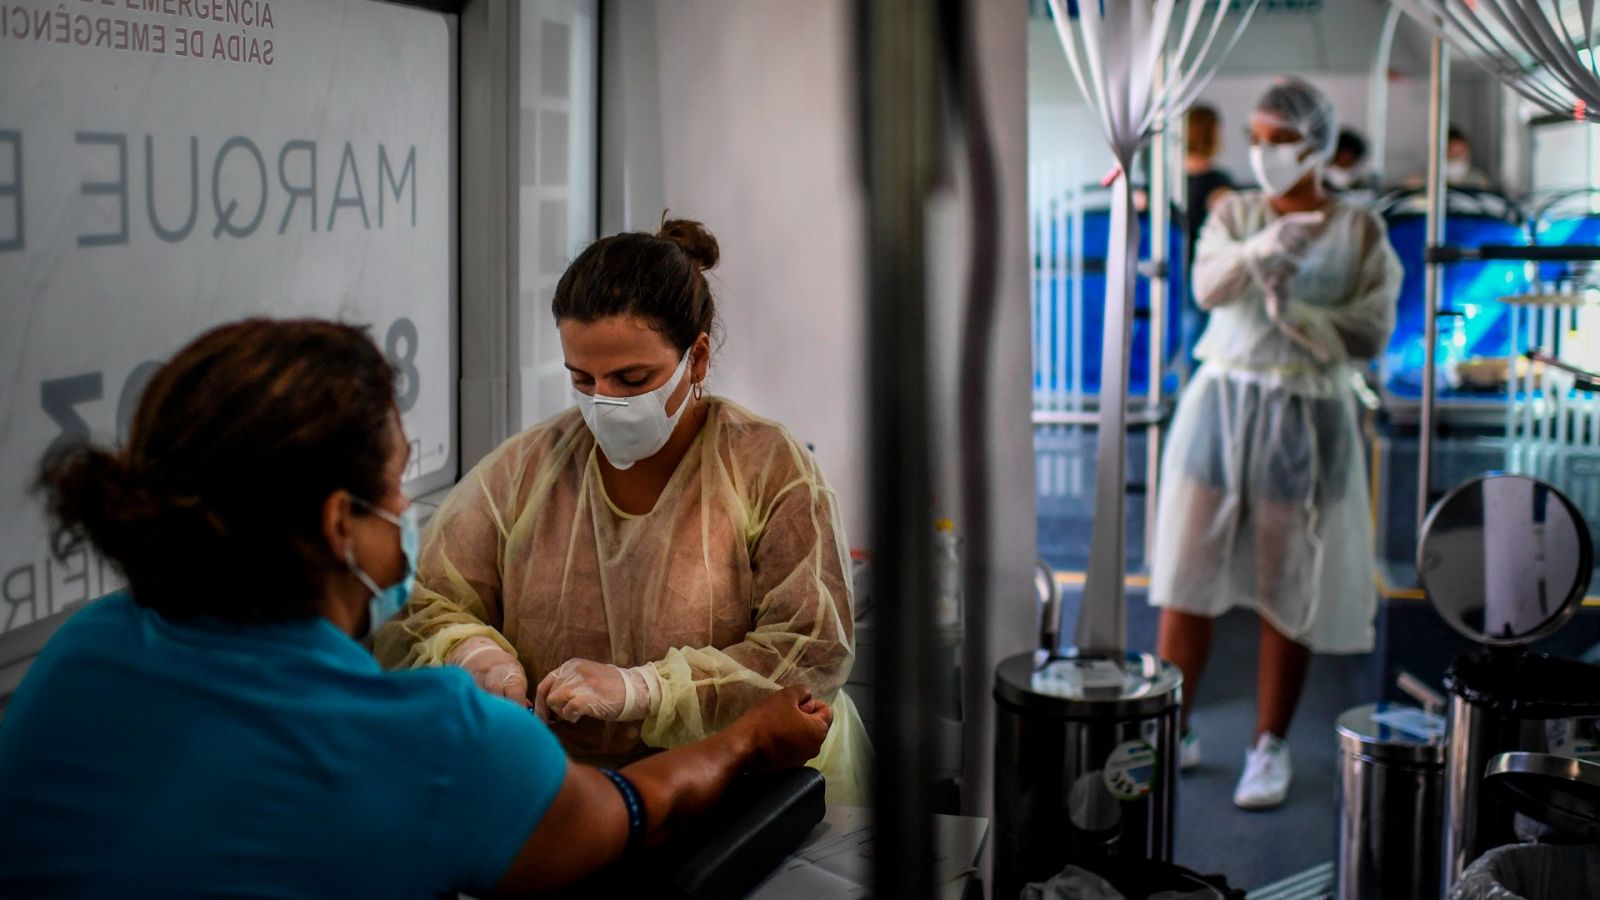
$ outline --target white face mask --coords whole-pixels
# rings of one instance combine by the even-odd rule
[[[1464,158],[1447,160],[1445,169],[1447,182],[1458,182],[1466,180],[1471,170],[1470,159]]]
[[[1332,187],[1337,190],[1347,190],[1356,182],[1357,172],[1351,169],[1334,166],[1330,166],[1324,173],[1324,179]]]
[[[667,403],[687,373],[691,354],[686,353],[673,374],[659,389],[629,397],[609,397],[598,394],[586,395],[573,386],[572,394],[587,425],[607,459],[617,469],[624,470],[660,451],[670,439],[679,419],[689,404],[687,394],[676,411],[669,415],[666,410]]]
[[[1262,188],[1271,196],[1281,196],[1290,190],[1321,161],[1314,152],[1301,159],[1300,155],[1308,149],[1307,144],[1302,141],[1283,144],[1257,144],[1250,147],[1250,161],[1252,169]]]

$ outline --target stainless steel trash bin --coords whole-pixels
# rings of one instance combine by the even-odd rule
[[[1145,654],[1129,654],[1122,662],[1068,654],[1037,666],[1033,653],[1006,658],[996,669],[994,695],[998,704],[995,777],[995,897],[1012,900],[1029,881],[1044,881],[1072,862],[1088,863],[1107,856],[1168,861],[1172,857],[1181,676],[1176,667]]]
[[[1492,849],[1468,867],[1450,895],[1451,900],[1494,900],[1513,897],[1529,900],[1559,900],[1594,897],[1600,885],[1600,764],[1559,755],[1513,752],[1493,757],[1483,780],[1485,792],[1504,801],[1527,819],[1549,829],[1549,833],[1537,843],[1511,844]]]
[[[1446,771],[1446,830],[1447,888],[1452,887],[1466,867],[1486,851],[1519,840],[1515,830],[1516,810],[1503,797],[1483,791],[1483,776],[1491,760],[1503,752],[1570,753],[1574,743],[1592,739],[1600,726],[1600,668],[1580,661],[1539,654],[1500,652],[1462,657],[1453,664],[1445,682],[1451,691],[1450,724],[1452,743]]]
[[[1450,627],[1490,649],[1487,653],[1458,658],[1445,680],[1451,699],[1445,794],[1443,888],[1451,892],[1467,866],[1487,850],[1514,840],[1514,809],[1480,789],[1486,764],[1499,753],[1516,751],[1561,752],[1555,746],[1592,730],[1594,717],[1600,716],[1600,669],[1577,661],[1527,653],[1523,648],[1558,631],[1571,619],[1587,590],[1594,567],[1594,545],[1582,512],[1554,487],[1526,476],[1491,473],[1459,485],[1432,508],[1419,536],[1417,575],[1432,605]]]
[[[1337,884],[1339,900],[1407,900],[1439,897],[1441,831],[1445,753],[1443,721],[1416,708],[1387,702],[1358,706],[1340,715],[1336,727],[1339,745],[1339,830]]]

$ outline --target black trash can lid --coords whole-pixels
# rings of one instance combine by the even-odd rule
[[[1563,832],[1600,841],[1600,765],[1579,759],[1540,753],[1511,752],[1497,755],[1491,759],[1485,778],[1486,783],[1495,785],[1505,800],[1520,813]]]
[[[1444,719],[1412,706],[1385,702],[1378,702],[1355,707],[1342,714],[1337,721],[1336,729],[1341,749],[1351,754],[1371,757],[1380,761],[1437,767],[1444,766],[1446,745]]]
[[[1023,710],[1072,717],[1136,717],[1157,715],[1180,704],[1182,676],[1177,667],[1148,654],[1128,653],[1122,663],[1103,657],[1080,656],[1071,650],[1038,665],[1033,654],[1019,654],[1005,659],[996,667],[994,692],[998,701]]]
[[[1600,716],[1600,667],[1572,658],[1522,652],[1493,652],[1457,657],[1445,675],[1445,688],[1474,705],[1528,719],[1544,719]]]

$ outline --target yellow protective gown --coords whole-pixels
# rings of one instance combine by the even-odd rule
[[[1233,193],[1208,216],[1192,266],[1195,297],[1212,314],[1195,353],[1203,364],[1180,398],[1162,464],[1150,594],[1151,604],[1214,618],[1236,605],[1254,609],[1283,634],[1323,653],[1367,652],[1373,647],[1376,573],[1362,437],[1351,382],[1355,364],[1382,353],[1392,329],[1402,272],[1380,219],[1359,207],[1335,201],[1325,208],[1323,222],[1312,227],[1296,275],[1281,289],[1279,309],[1271,309],[1245,241],[1278,218],[1262,192]]]
[[[596,444],[575,407],[510,439],[479,463],[450,493],[427,528],[414,597],[402,618],[378,632],[377,655],[387,665],[440,665],[459,641],[484,634],[518,655],[532,684],[574,656],[627,668],[650,663],[662,682],[660,702],[642,722],[560,721],[552,726],[574,757],[616,765],[652,751],[690,743],[727,726],[759,698],[790,684],[803,683],[834,707],[835,722],[814,766],[825,773],[830,803],[864,803],[870,749],[860,717],[842,688],[853,660],[853,617],[849,561],[837,504],[813,457],[781,427],[720,398],[709,398],[706,423],[648,515],[628,515],[611,504],[601,481]]]

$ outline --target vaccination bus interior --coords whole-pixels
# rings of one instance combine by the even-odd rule
[[[131,799],[103,772],[54,794],[40,786],[119,752],[121,717],[87,744],[43,708],[75,621],[129,602],[129,566],[92,543],[63,544],[41,462],[88,443],[118,453],[142,433],[192,341],[215,327],[256,317],[358,324],[396,374],[393,402],[407,447],[398,484],[421,529],[416,584],[471,583],[438,548],[486,534],[507,594],[470,618],[480,647],[516,669],[552,758],[621,770],[597,797],[628,830],[628,846],[566,896],[1059,898],[1600,897],[1600,586],[1592,586],[1600,511],[1600,129],[1600,30],[1587,0],[891,0],[217,0],[0,2],[0,822],[0,869],[0,896],[103,896],[106,851],[59,837]],[[764,696],[798,683],[828,703],[854,757],[851,792],[826,758],[757,775],[747,758],[691,822],[645,840],[653,795],[638,759],[683,760],[756,700],[691,708],[722,685],[686,635],[667,649],[552,661],[538,638],[621,648],[616,613],[514,613],[517,565],[529,595],[593,593],[668,606],[721,590],[712,556],[625,540],[546,553],[540,515],[568,514],[557,489],[520,482],[517,517],[475,530],[462,512],[517,443],[559,421],[597,449],[574,478],[613,479],[634,464],[615,435],[646,428],[659,388],[609,391],[589,377],[572,326],[611,316],[567,309],[596,240],[634,231],[681,248],[716,305],[715,326],[675,348],[661,380],[658,453],[676,452],[679,415],[714,397],[718,416],[781,424],[790,482],[815,492],[824,534],[791,580],[763,574],[767,509],[748,499],[732,577],[742,594],[730,644],[760,642],[773,599],[813,579],[831,586],[833,625],[804,620],[799,643],[836,641],[842,662],[813,671],[795,648],[775,668],[738,670]],[[1288,338],[1300,271],[1337,264],[1326,238],[1341,222],[1362,233],[1382,346],[1313,357]],[[577,662],[620,674],[606,735],[627,732],[632,758],[600,757],[546,705]],[[1314,597],[1306,617],[1352,615],[1357,639],[1334,648],[1286,626],[1270,600],[1177,599],[1237,563],[1241,590]],[[206,824],[152,817],[103,826],[135,846],[177,826],[197,880],[171,889],[128,883],[125,896],[219,895]],[[386,655],[375,583],[346,632],[387,669],[467,667],[458,644]],[[691,476],[670,467],[640,511],[598,491],[620,534],[643,527]],[[1295,360],[1252,368],[1224,331],[1259,326]],[[1270,512],[1309,535],[1305,553],[1272,543]],[[663,738],[682,658],[688,724]],[[1175,498],[1179,481],[1208,478],[1214,509]],[[730,492],[757,491],[772,472],[733,465]],[[618,275],[618,291],[660,295],[663,282]],[[393,629],[420,621],[415,593],[395,606]],[[1218,258],[1238,252],[1237,279],[1218,289]],[[708,258],[699,242],[676,219],[715,233]],[[1189,553],[1209,509],[1211,549]],[[328,774],[327,805],[355,804]]]

